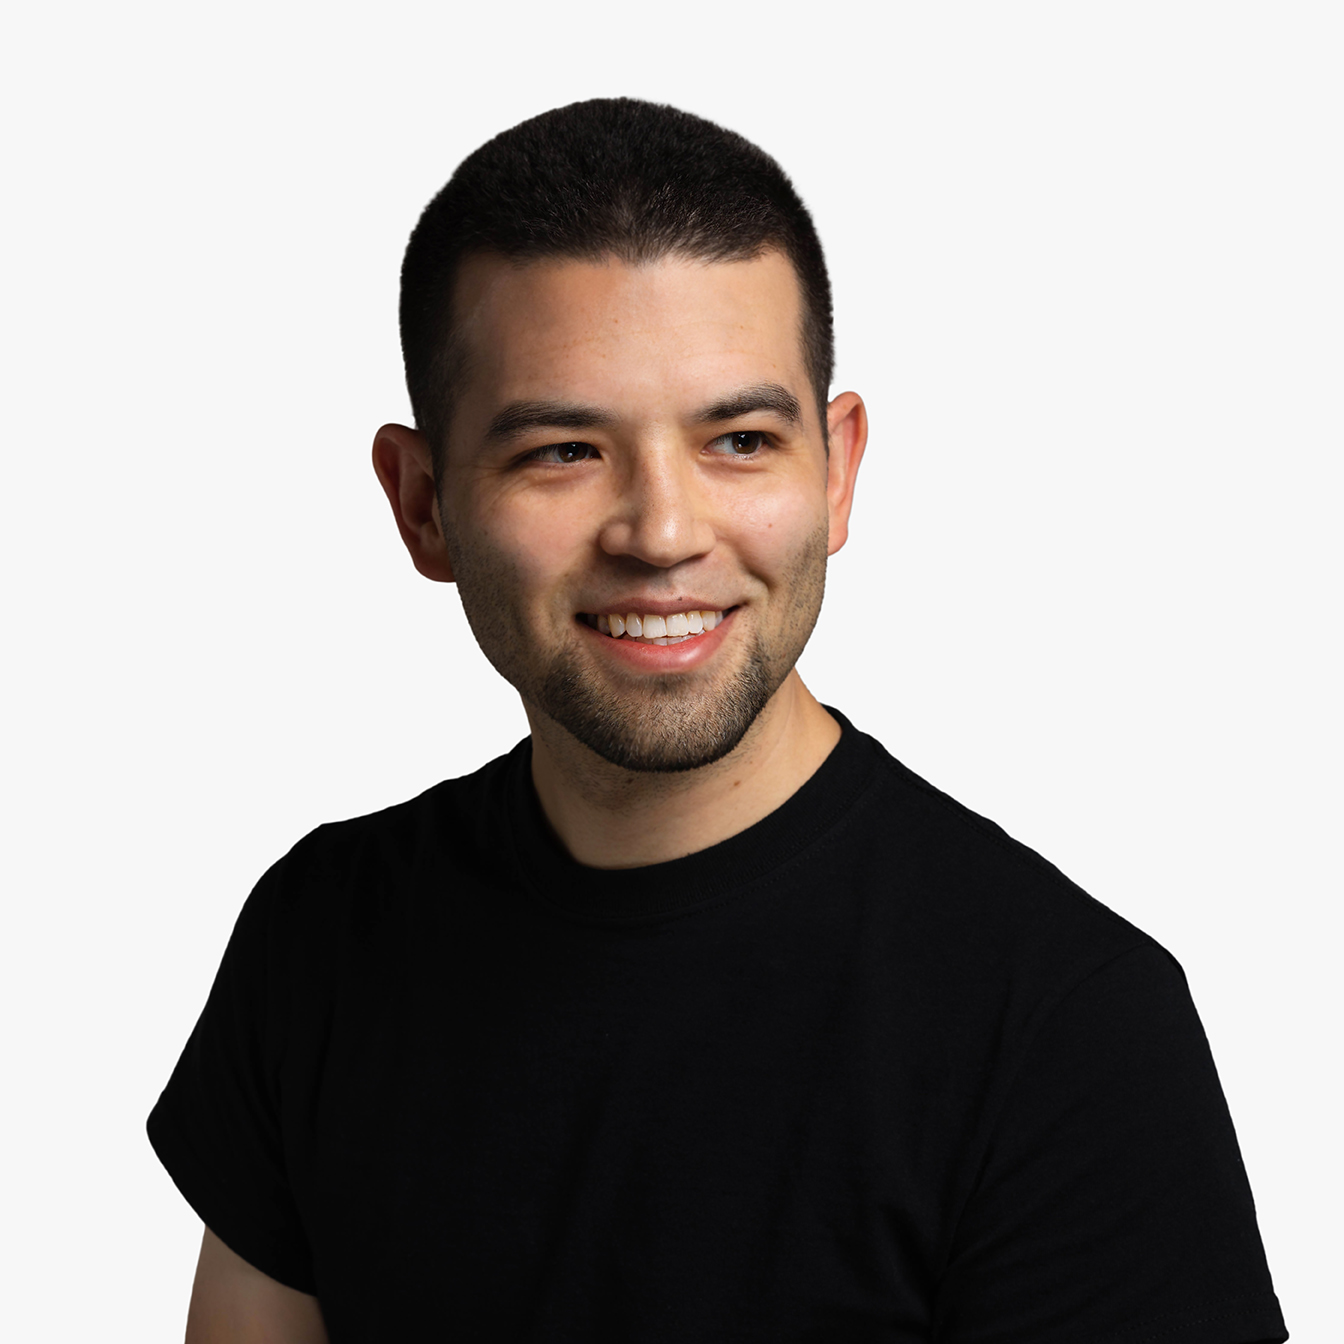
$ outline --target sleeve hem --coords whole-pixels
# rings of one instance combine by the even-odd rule
[[[308,1257],[283,1246],[281,1235],[249,1226],[245,1217],[223,1191],[218,1180],[156,1108],[148,1118],[147,1131],[150,1144],[181,1194],[210,1230],[233,1251],[255,1268],[287,1287],[312,1295],[317,1291]]]
[[[1093,1344],[1283,1344],[1289,1337],[1277,1298],[1273,1293],[1246,1298],[1225,1300],[1215,1305],[1174,1313],[1168,1313],[1095,1337]]]

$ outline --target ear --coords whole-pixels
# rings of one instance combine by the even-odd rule
[[[856,393],[848,392],[839,395],[828,404],[829,447],[827,493],[829,512],[829,534],[828,555],[833,555],[844,545],[848,535],[848,525],[856,477],[867,441],[867,418],[863,401]]]
[[[454,578],[442,527],[429,443],[421,433],[404,425],[388,424],[380,428],[375,437],[372,456],[375,471],[392,508],[401,536],[416,568],[425,577],[442,582],[452,582]]]

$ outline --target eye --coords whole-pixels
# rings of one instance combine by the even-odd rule
[[[597,456],[596,449],[591,445],[579,442],[567,442],[545,446],[527,454],[524,460],[558,464],[569,464]]]
[[[709,446],[711,450],[717,450],[721,455],[739,457],[752,457],[756,455],[769,444],[768,435],[759,431],[739,431],[720,436],[711,442]]]

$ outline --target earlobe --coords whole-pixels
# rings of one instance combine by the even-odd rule
[[[452,582],[454,578],[440,519],[437,493],[429,444],[419,431],[400,424],[386,424],[377,431],[372,450],[373,466],[394,514],[400,534],[417,570],[426,577],[439,582]]]
[[[827,492],[829,513],[828,555],[834,555],[847,541],[849,516],[852,506],[855,481],[867,440],[866,409],[860,395],[846,391],[831,401],[828,408],[829,447]]]

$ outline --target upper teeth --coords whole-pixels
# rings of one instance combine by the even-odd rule
[[[625,614],[603,614],[585,617],[588,623],[603,633],[616,637],[626,637],[664,644],[713,630],[723,619],[722,611],[692,610],[666,616],[633,612]]]

